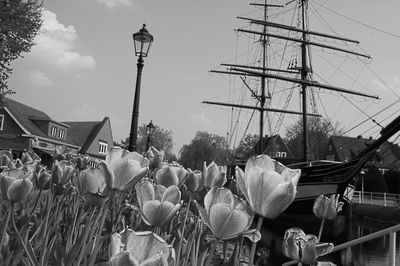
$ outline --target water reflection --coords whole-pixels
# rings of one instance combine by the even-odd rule
[[[338,265],[349,266],[388,265],[389,261],[389,235],[381,237],[326,256],[319,259],[322,261],[331,261]],[[266,221],[263,225],[262,232],[262,241],[261,245],[268,247],[271,255],[263,265],[279,265],[290,260],[282,255],[282,240],[285,230],[291,227],[301,227],[306,234],[318,234],[319,224],[320,221],[311,216],[307,218],[297,219],[297,221],[290,219],[281,219],[274,221]],[[340,244],[377,231],[378,231],[394,225],[387,223],[383,223],[354,218],[349,224],[342,216],[333,223],[328,223],[322,235],[321,242],[331,242],[335,244]],[[400,254],[400,247],[399,243],[400,235],[398,232],[396,244],[397,255]],[[400,256],[396,256],[396,265],[400,265]]]

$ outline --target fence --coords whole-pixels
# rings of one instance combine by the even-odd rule
[[[375,192],[367,192],[355,191],[352,200],[353,203],[366,204],[378,206],[393,207],[400,207],[400,195],[398,194],[385,193]]]

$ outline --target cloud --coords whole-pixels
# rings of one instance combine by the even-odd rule
[[[93,69],[97,66],[94,58],[88,55],[82,55],[75,51],[74,50],[78,36],[73,25],[65,25],[59,22],[56,14],[48,10],[43,10],[42,18],[43,22],[40,33],[35,38],[36,45],[32,48],[32,56],[41,61],[54,66],[69,69]]]
[[[127,7],[133,5],[132,1],[130,0],[96,0],[100,3],[103,4],[112,9],[118,6],[123,7]]]
[[[53,84],[52,80],[47,77],[43,72],[36,70],[34,70],[28,73],[28,81],[32,84],[39,87],[47,87],[52,85]]]

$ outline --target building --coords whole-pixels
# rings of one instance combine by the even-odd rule
[[[329,160],[345,162],[350,160],[363,150],[370,143],[375,140],[371,138],[366,139],[361,136],[356,137],[336,136],[331,136],[329,140],[326,154],[325,159]],[[396,144],[387,141],[383,143],[377,151],[373,154],[368,163],[376,166],[381,172],[383,174],[390,169],[400,169],[400,147]]]
[[[3,97],[0,101],[0,150],[11,150],[15,158],[19,158],[23,152],[29,149],[33,149],[42,159],[43,165],[50,165],[52,161],[52,156],[56,146],[65,146],[75,153],[79,153],[88,154],[94,162],[97,159],[105,159],[105,155],[107,151],[113,144],[112,132],[109,118],[105,117],[102,121],[92,122],[60,122],[53,119],[45,113],[41,111],[6,97]]]
[[[293,154],[280,135],[274,135],[272,136],[264,136],[263,141],[263,154],[265,154],[279,161],[284,164],[288,164],[291,163],[296,162],[296,159]],[[258,141],[255,147],[256,152],[257,151],[259,150],[260,142]]]

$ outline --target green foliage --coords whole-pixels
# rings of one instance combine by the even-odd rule
[[[226,164],[229,158],[232,157],[231,152],[227,150],[226,146],[226,142],[225,138],[217,135],[202,131],[198,131],[196,135],[192,141],[188,144],[184,145],[180,151],[180,156],[179,161],[183,166],[187,168],[201,170],[204,162],[210,163],[212,161],[219,165],[223,165]]]
[[[173,136],[172,138],[173,131],[164,129],[157,125],[154,125],[155,127],[154,133],[150,139],[149,145],[155,148],[160,151],[163,150],[165,153],[165,161],[172,162],[177,160],[176,155],[172,153],[173,145]],[[138,133],[137,131],[138,136],[137,141],[137,152],[142,154],[146,151],[147,141],[148,143],[148,138],[146,134],[146,125],[144,124],[138,127]],[[127,148],[129,144],[129,136],[125,140],[121,140],[123,147]]]
[[[259,136],[254,134],[249,134],[245,136],[245,137],[239,144],[237,148],[235,150],[236,158],[244,160],[246,160],[257,153],[255,149],[256,145],[259,140]]]
[[[21,54],[29,52],[31,48],[34,44],[33,40],[39,31],[42,23],[41,19],[42,5],[43,1],[33,0],[2,0],[0,3],[0,93],[4,95],[12,93],[12,91],[8,89],[7,80],[12,72],[10,65],[11,62],[21,56]]]
[[[307,131],[309,147],[310,155],[310,159],[314,160],[323,159],[327,145],[330,136],[335,135],[340,135],[343,131],[340,126],[338,122],[334,123],[327,118],[315,117],[309,117],[308,122]],[[303,154],[303,146],[302,142],[303,136],[303,128],[302,121],[300,118],[296,123],[292,125],[287,128],[286,136],[286,140],[288,148],[292,151],[294,156],[298,158],[302,158]]]

